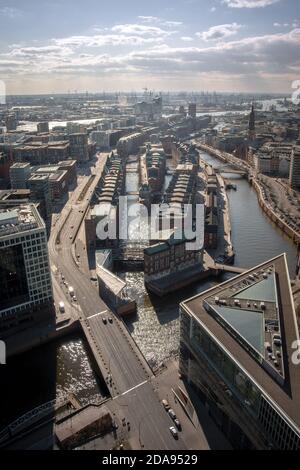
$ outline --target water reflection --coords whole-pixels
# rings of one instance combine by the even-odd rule
[[[102,397],[104,393],[99,385],[90,360],[87,347],[83,339],[77,336],[71,336],[42,346],[8,360],[6,366],[1,368],[0,383],[0,400],[1,406],[0,427],[4,426],[24,413],[44,403],[57,398],[65,398],[72,391],[84,405],[89,401]]]
[[[207,289],[217,283],[214,281],[198,284],[188,287],[162,299],[148,294],[145,288],[143,273],[119,273],[127,282],[131,296],[137,301],[137,316],[127,320],[128,328],[147,359],[154,367],[171,356],[178,354],[179,338],[179,303],[183,300]],[[287,238],[274,226],[262,211],[258,203],[256,193],[246,180],[236,177],[237,191],[228,191],[232,229],[232,239],[236,255],[235,264],[242,267],[251,267],[286,251],[291,277],[295,274],[296,264],[296,249],[292,242]],[[216,158],[203,154],[205,160],[216,167],[222,165]],[[228,274],[218,280],[219,283],[232,275]]]

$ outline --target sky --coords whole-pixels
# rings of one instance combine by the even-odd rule
[[[145,88],[156,91],[192,91],[292,93],[292,82],[300,79],[300,0],[79,0],[25,0],[0,0],[0,80],[4,81],[8,94],[50,93],[120,91],[137,91]]]

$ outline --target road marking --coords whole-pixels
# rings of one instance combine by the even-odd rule
[[[109,311],[105,310],[101,312],[99,312],[88,317],[87,318],[88,320],[97,316],[108,312]]]
[[[119,395],[113,398],[115,399],[121,396],[123,396],[140,387],[148,382],[148,380],[146,380],[128,390]]]

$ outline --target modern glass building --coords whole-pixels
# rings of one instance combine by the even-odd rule
[[[210,414],[230,440],[235,448],[280,449],[300,450],[300,366],[297,362],[296,344],[300,345],[296,317],[285,255],[281,255],[182,303],[181,312],[180,372],[197,392],[198,396],[209,410]]]
[[[1,335],[17,325],[33,317],[35,312],[39,311],[43,307],[51,306],[52,300],[52,286],[49,265],[46,230],[45,225],[35,205],[27,203],[8,210],[0,210],[0,329]]]

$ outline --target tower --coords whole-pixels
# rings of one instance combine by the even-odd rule
[[[255,118],[254,105],[252,102],[252,105],[249,120],[249,132],[248,137],[249,135],[249,140],[254,140],[255,136]]]

